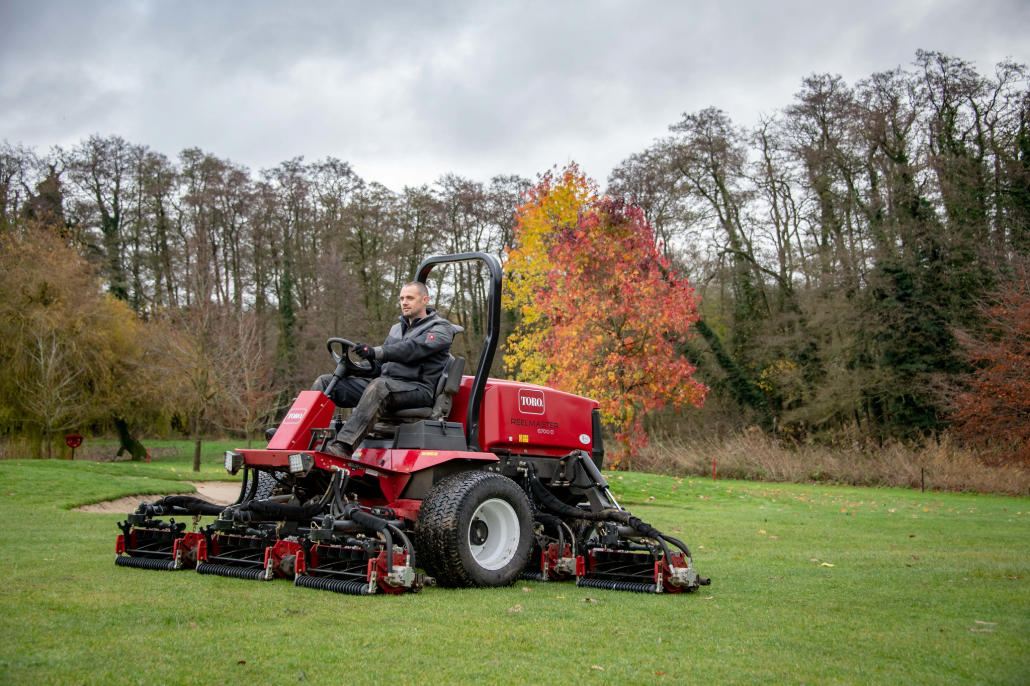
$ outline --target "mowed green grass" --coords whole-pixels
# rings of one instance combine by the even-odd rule
[[[689,543],[699,572],[713,583],[694,595],[650,596],[577,588],[572,584],[518,583],[513,588],[457,591],[430,587],[416,596],[358,598],[296,588],[284,581],[262,583],[198,575],[117,568],[113,565],[116,516],[71,512],[72,506],[132,494],[189,489],[189,458],[184,456],[147,465],[28,461],[0,463],[0,683],[258,683],[559,683],[563,684],[678,683],[1028,683],[1030,677],[1030,499],[888,490],[683,479],[628,473],[612,476],[613,491],[635,514]],[[209,452],[203,476],[217,479],[218,454]]]

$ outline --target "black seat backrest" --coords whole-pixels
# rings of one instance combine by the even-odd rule
[[[433,420],[443,420],[450,414],[453,398],[458,392],[460,388],[466,361],[464,357],[451,357],[448,362],[438,383],[436,391],[436,397],[431,416]]]

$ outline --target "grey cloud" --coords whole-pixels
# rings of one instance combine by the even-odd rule
[[[315,158],[331,155],[351,161],[362,175],[394,187],[432,181],[445,170],[478,178],[514,172],[530,175],[574,158],[594,177],[604,179],[612,165],[660,135],[686,111],[717,105],[743,124],[788,103],[804,74],[835,71],[851,81],[912,61],[916,48],[941,50],[975,61],[984,71],[1004,56],[1030,62],[1030,47],[1024,36],[1030,11],[1019,1],[830,3],[801,0],[788,3],[624,2],[375,4],[351,2],[260,3],[64,2],[5,2],[0,10],[0,137],[37,146],[71,143],[94,132],[115,133],[170,154],[191,145],[257,168],[299,155]]]

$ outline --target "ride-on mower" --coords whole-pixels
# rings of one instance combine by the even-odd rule
[[[578,586],[649,593],[681,593],[711,582],[695,573],[687,545],[634,517],[615,501],[600,470],[604,452],[597,401],[534,385],[488,378],[499,336],[502,268],[497,257],[479,252],[431,257],[421,264],[415,277],[422,283],[437,264],[481,260],[490,270],[487,334],[475,376],[463,376],[465,359],[452,357],[438,384],[433,407],[401,410],[383,417],[349,460],[324,451],[343,424],[328,394],[341,378],[371,374],[370,364],[351,359],[352,342],[334,337],[326,345],[337,366],[326,392],[302,391],[264,449],[229,451],[224,465],[231,474],[243,473],[237,502],[225,507],[187,496],[168,496],[152,504],[143,503],[119,525],[116,565],[156,570],[194,569],[199,573],[258,580],[291,579],[296,586],[360,595],[418,592],[427,583],[450,587],[499,587],[524,579],[536,581],[576,581]],[[214,522],[196,530],[201,516],[215,516]],[[167,517],[192,517],[192,532],[185,523]]]

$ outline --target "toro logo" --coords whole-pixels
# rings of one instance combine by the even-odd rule
[[[298,424],[306,414],[307,408],[302,408],[300,409],[291,409],[283,420],[282,424]]]
[[[521,413],[536,414],[544,414],[545,407],[543,391],[531,390],[519,390],[519,409]]]

